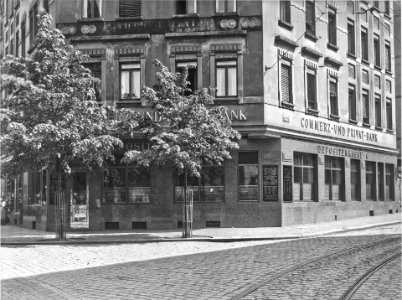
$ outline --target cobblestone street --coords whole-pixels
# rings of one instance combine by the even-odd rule
[[[16,274],[2,281],[2,299],[338,299],[342,294],[357,278],[382,259],[400,250],[400,224],[388,227],[364,231],[359,234],[344,235],[268,243],[219,251],[141,261],[134,261],[136,249],[146,245],[64,246],[53,246],[7,247],[2,250],[4,255],[21,275],[17,279]],[[401,272],[399,259],[388,264],[372,276],[356,294],[354,299],[380,299],[401,299]],[[88,268],[83,268],[83,261],[77,264],[73,262],[83,256],[87,256]],[[63,265],[71,268],[75,266],[76,270],[62,271]],[[208,246],[198,243],[199,251]],[[183,248],[195,246],[183,242]],[[172,247],[167,245],[158,249],[163,252],[163,247]],[[118,257],[127,257],[126,262]],[[225,248],[234,246],[226,244]]]

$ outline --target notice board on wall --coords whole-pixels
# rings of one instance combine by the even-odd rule
[[[292,166],[288,166],[284,165],[283,168],[283,201],[291,202],[293,200],[292,187]]]
[[[264,165],[263,168],[263,201],[278,201],[278,166],[276,165]]]

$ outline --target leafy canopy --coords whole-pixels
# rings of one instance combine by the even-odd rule
[[[159,61],[155,59],[154,64],[160,69],[156,74],[156,83],[154,88],[143,87],[142,92],[143,97],[151,103],[158,116],[157,121],[148,119],[148,125],[141,128],[151,145],[150,149],[139,151],[134,150],[126,152],[123,161],[128,162],[136,162],[141,165],[146,166],[175,167],[179,173],[184,173],[191,176],[199,177],[202,167],[206,165],[222,165],[225,159],[231,159],[230,150],[238,148],[239,133],[231,127],[231,122],[226,113],[227,107],[213,105],[213,99],[206,88],[187,95],[189,82],[187,81],[188,69],[182,74],[169,72],[167,68]]]
[[[31,169],[40,169],[45,167],[62,172],[70,172],[72,164],[78,164],[87,168],[104,165],[107,159],[113,160],[113,149],[122,146],[122,141],[118,138],[119,134],[130,134],[137,128],[141,115],[132,111],[123,111],[107,106],[101,106],[96,102],[94,86],[99,83],[97,79],[93,77],[90,70],[81,65],[89,58],[65,43],[65,38],[58,29],[52,28],[50,15],[42,14],[39,20],[39,28],[34,52],[30,58],[16,58],[9,55],[1,61],[2,74],[1,78],[2,86],[8,96],[2,101],[0,115],[2,156],[6,155],[12,159],[8,162],[3,164],[4,172],[16,174]],[[124,121],[119,117],[122,112],[125,116]]]

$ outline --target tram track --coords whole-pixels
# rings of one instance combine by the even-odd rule
[[[235,295],[230,298],[232,300],[239,300],[247,296],[261,288],[285,276],[289,275],[293,272],[304,267],[309,265],[313,265],[323,260],[333,259],[358,251],[365,250],[369,250],[370,248],[374,248],[379,245],[383,246],[387,244],[392,244],[393,242],[400,241],[400,237],[395,237],[389,238],[382,239],[368,243],[363,243],[339,250],[334,251],[316,258],[310,259],[304,262],[284,269],[284,270],[279,272],[272,275],[266,274],[267,278],[249,286],[239,293]]]
[[[343,295],[338,299],[340,300],[348,300],[352,299],[352,298],[360,288],[374,273],[378,271],[389,263],[390,263],[395,260],[402,255],[401,251],[397,252],[399,253],[393,255],[382,261],[378,264],[375,266],[371,268],[357,280],[354,283],[350,288],[345,291]]]

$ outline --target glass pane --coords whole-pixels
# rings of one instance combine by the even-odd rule
[[[303,182],[306,183],[313,183],[314,181],[314,170],[311,168],[303,168]]]
[[[256,200],[258,199],[257,194],[258,196],[258,165],[247,165],[245,166],[239,166],[239,199],[242,200]]]
[[[294,182],[297,183],[301,183],[302,181],[302,168],[296,167],[294,167]]]
[[[228,68],[228,96],[236,96],[237,94],[237,69],[235,68]]]
[[[226,87],[225,82],[225,69],[221,68],[217,68],[217,96],[225,96]]]
[[[301,185],[300,183],[296,183],[296,180],[295,183],[293,185],[293,198],[295,201],[298,200],[302,200],[301,197]]]
[[[125,202],[126,197],[125,193],[126,183],[125,173],[126,169],[124,168],[112,168],[105,172],[104,181],[104,202]]]
[[[123,71],[125,72],[121,72],[121,80],[120,85],[121,83],[121,99],[129,99],[129,92],[130,94],[129,87],[129,72],[127,71]]]
[[[140,98],[140,91],[141,85],[140,76],[140,72],[139,70],[137,71],[132,71],[132,85],[131,98]]]
[[[314,185],[310,183],[303,183],[303,200],[312,200],[314,198],[313,195],[313,187]]]

